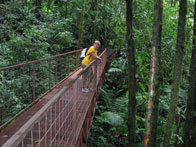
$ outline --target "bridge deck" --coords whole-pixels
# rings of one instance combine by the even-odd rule
[[[67,77],[59,84],[52,90],[41,99],[28,110],[25,112],[8,127],[1,132],[0,133],[0,145],[4,144],[7,140],[27,122],[32,116],[36,114],[36,112],[40,110],[57,92],[72,79],[76,77],[76,75],[83,69],[79,68]]]

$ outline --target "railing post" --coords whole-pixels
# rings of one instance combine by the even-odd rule
[[[51,59],[49,59],[49,90],[51,90]]]
[[[35,83],[36,69],[36,63],[34,63],[33,66],[33,94],[32,101],[36,100],[35,99],[35,89],[36,91],[35,87]]]
[[[68,64],[67,68],[68,74],[69,76],[71,66],[71,62],[70,59],[72,59],[68,56],[67,55]],[[66,74],[66,76],[67,76],[67,75]]]
[[[57,57],[55,61],[56,61],[55,65],[56,63],[55,68],[55,86],[57,83],[57,74],[58,64]]]
[[[94,74],[95,72],[95,78],[94,76],[95,80],[94,79],[95,82],[95,86],[94,84],[95,87],[93,88],[97,88],[98,80],[97,81],[98,71],[97,73],[98,67],[98,61],[96,59],[95,63],[95,67],[94,65],[95,70]]]
[[[78,65],[78,52],[76,52],[76,68]]]
[[[77,132],[76,128],[77,118],[77,101],[78,87],[78,80],[74,82],[76,83],[73,84],[73,92],[72,90],[73,94],[72,92],[73,96],[73,105],[74,109],[73,107],[74,112],[73,110],[73,117],[75,117],[71,120],[73,120],[73,124],[72,128],[73,126],[73,131],[76,132]],[[78,142],[77,141],[76,135],[73,139],[73,143],[74,145]]]

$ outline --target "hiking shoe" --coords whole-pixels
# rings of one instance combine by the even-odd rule
[[[82,92],[85,93],[87,93],[89,91],[88,88],[82,88]]]

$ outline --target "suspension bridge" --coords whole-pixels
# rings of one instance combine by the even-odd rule
[[[106,70],[107,54],[107,50],[103,51],[100,56],[103,60],[100,62],[95,60],[83,70],[80,66],[79,53],[80,55],[81,50],[74,51],[22,64],[1,68],[0,69],[1,80],[0,99],[0,146],[5,147],[74,147],[82,147],[86,145],[89,133],[96,107],[97,100],[99,95],[99,89],[102,85],[104,76]],[[88,86],[89,91],[85,93],[82,92],[83,82],[83,76],[84,74],[88,75],[85,81]]]

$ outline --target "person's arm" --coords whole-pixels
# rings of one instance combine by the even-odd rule
[[[91,57],[92,55],[93,59],[97,59],[101,61],[102,60],[98,55],[97,57],[93,51],[91,54]]]

